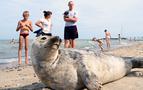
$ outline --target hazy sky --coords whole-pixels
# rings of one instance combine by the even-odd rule
[[[91,38],[94,36],[99,38],[104,37],[104,29],[106,29],[111,32],[112,37],[117,37],[117,34],[120,33],[124,36],[126,37],[135,36],[143,36],[143,4],[143,0],[75,0],[76,8],[78,12],[79,20],[78,25],[79,35],[80,39],[87,38]],[[19,32],[15,31],[17,24],[17,23],[21,18],[22,20],[22,13],[25,9],[30,11],[30,19],[33,21],[33,25],[35,31],[39,28],[34,25],[34,22],[43,17],[43,10],[51,10],[53,13],[52,20],[53,24],[52,33],[59,36],[63,38],[64,26],[63,16],[62,13],[69,8],[67,6],[68,0],[2,0],[0,4],[0,32],[0,39],[7,39],[16,38],[16,40],[19,36]],[[31,33],[30,37],[33,38],[35,34]]]

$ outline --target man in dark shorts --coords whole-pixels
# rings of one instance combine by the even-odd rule
[[[78,22],[77,14],[74,10],[74,2],[73,1],[69,1],[68,6],[69,6],[69,10],[65,11],[64,14],[65,27],[64,32],[64,41],[65,39],[64,46],[66,48],[75,48],[75,39],[78,38],[78,32],[76,24],[77,20]]]

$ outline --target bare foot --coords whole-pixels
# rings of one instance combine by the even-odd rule
[[[29,64],[28,60],[25,60],[25,64]]]
[[[18,60],[18,63],[19,65],[23,63],[22,62],[21,60]]]

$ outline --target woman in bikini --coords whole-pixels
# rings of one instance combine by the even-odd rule
[[[105,28],[104,33],[105,31],[105,36],[107,47],[108,48],[110,48],[110,44],[111,44],[110,40],[111,36],[110,32],[108,32]]]
[[[17,27],[16,31],[20,31],[19,39],[19,43],[18,56],[18,64],[21,64],[22,62],[22,58],[21,57],[22,53],[23,41],[25,42],[25,63],[28,64],[29,63],[28,60],[28,47],[29,41],[28,43],[29,39],[28,41],[29,31],[33,31],[32,24],[32,23],[29,19],[29,11],[24,11],[23,14],[23,19],[19,21]]]

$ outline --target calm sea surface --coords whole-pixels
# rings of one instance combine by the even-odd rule
[[[15,61],[19,58],[17,58],[18,56],[18,40],[15,40],[15,43],[10,43],[11,40],[0,40],[0,63],[5,63]],[[76,48],[81,49],[92,49],[99,50],[99,48],[97,44],[97,43],[90,41],[92,40],[83,39],[81,40],[76,40],[77,46],[76,44]],[[128,41],[129,40],[122,40],[122,41],[119,45],[119,41],[117,40],[111,40],[112,42],[112,46],[110,47],[115,48],[122,46],[129,45],[131,43],[133,43]],[[31,44],[32,40],[30,40],[29,43],[30,43],[29,46],[29,56],[30,54]],[[23,61],[24,59],[24,49],[23,47],[22,55]],[[103,41],[104,43],[103,47],[106,48],[104,39]],[[63,47],[63,43],[61,47],[62,49]]]

